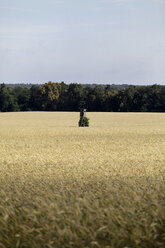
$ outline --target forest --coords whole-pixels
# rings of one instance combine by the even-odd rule
[[[155,84],[150,86],[138,86],[128,85],[121,87],[116,87],[112,85],[85,85],[74,83],[69,84],[53,82],[49,81],[48,83],[37,85],[30,84],[29,88],[22,85],[8,85],[4,83],[0,85],[0,112],[31,111],[78,111],[82,108],[86,108],[88,111],[111,112],[165,112],[165,86]]]

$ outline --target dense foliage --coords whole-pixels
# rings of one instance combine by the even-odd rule
[[[100,111],[131,112],[165,112],[165,86],[156,85],[148,86],[131,86],[123,88],[116,88],[112,85],[84,85],[73,83],[68,85],[63,82],[59,83],[48,82],[43,85],[30,85],[29,88],[22,85],[17,85],[12,88],[4,84],[0,84],[0,111],[4,112],[11,111],[77,111],[81,108],[85,108],[89,111]]]

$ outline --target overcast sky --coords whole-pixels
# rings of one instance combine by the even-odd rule
[[[59,82],[63,81],[67,83],[75,82],[80,83],[110,83],[121,84],[125,83],[132,84],[165,84],[165,0],[0,0],[0,83],[44,83],[50,81]]]

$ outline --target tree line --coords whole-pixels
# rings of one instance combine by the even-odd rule
[[[25,111],[78,111],[82,108],[86,108],[87,111],[124,112],[165,112],[165,86],[158,85],[146,86],[129,86],[125,88],[117,89],[110,85],[95,85],[91,87],[90,85],[84,85],[73,83],[68,85],[63,82],[59,83],[55,83],[51,81],[42,85],[33,85],[29,88],[21,86],[12,87],[12,88],[3,83],[0,86],[0,112]]]

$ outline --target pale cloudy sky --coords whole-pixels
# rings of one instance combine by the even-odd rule
[[[44,83],[50,81],[55,81],[59,82],[64,81],[67,83],[75,82],[80,83],[113,83],[120,84],[124,83],[133,84],[165,84],[165,0],[27,0],[0,0],[0,83]]]

